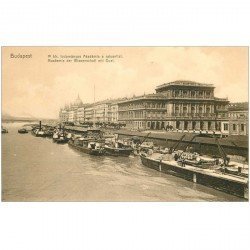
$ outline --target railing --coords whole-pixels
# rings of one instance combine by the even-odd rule
[[[170,96],[169,98],[176,99],[188,99],[201,100],[205,100],[214,99],[214,97],[212,96],[197,96],[181,95],[172,95],[174,96]]]
[[[214,99],[217,101],[228,101],[228,98],[221,98],[215,97]]]
[[[143,107],[131,107],[123,108],[119,108],[119,111],[126,111],[141,110],[152,110],[150,109],[155,110],[166,110],[166,107],[157,107],[145,106]]]
[[[158,115],[151,115],[147,114],[142,117],[128,116],[124,116],[119,115],[119,118],[125,120],[134,120],[138,119],[143,120],[155,120],[159,119],[178,118],[183,118],[190,119],[190,120],[194,119],[198,120],[203,118],[218,119],[225,119],[228,117],[226,113],[224,116],[223,116],[213,113],[168,113],[163,115],[161,113],[158,117]]]
[[[193,117],[197,118],[201,117],[199,118],[206,117],[213,118],[217,116],[213,113],[184,113],[174,112],[176,113],[171,113],[171,116],[176,117],[184,117],[193,118]]]
[[[225,108],[216,108],[216,111],[219,112],[227,112],[229,110]]]

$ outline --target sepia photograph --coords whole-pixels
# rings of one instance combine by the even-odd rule
[[[2,146],[1,150],[2,202],[86,202],[91,201],[126,202],[245,202],[249,200],[248,115],[248,47],[86,47],[52,47],[2,46]]]

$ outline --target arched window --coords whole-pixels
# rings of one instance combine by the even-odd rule
[[[179,111],[179,107],[177,105],[175,108],[175,113],[177,113],[178,115]]]
[[[188,128],[188,121],[185,121],[184,124],[184,130],[187,130]]]
[[[191,113],[194,114],[195,112],[195,106],[192,106],[191,109]]]
[[[180,121],[176,121],[176,129],[179,129],[180,127]]]
[[[194,120],[192,123],[192,129],[195,130],[196,126],[196,122]]]
[[[183,108],[183,113],[186,114],[187,114],[187,107],[185,105]]]

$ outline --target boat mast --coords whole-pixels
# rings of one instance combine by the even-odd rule
[[[94,86],[94,99],[93,112],[93,126],[95,129],[95,115],[96,117],[95,108],[95,83]]]

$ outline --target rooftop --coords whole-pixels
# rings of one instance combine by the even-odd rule
[[[201,87],[205,87],[214,88],[214,85],[213,84],[203,83],[199,83],[194,81],[182,80],[179,80],[175,81],[167,83],[162,84],[157,86],[156,89],[156,90],[159,89],[166,87],[173,86],[188,86]]]
[[[158,93],[154,94],[150,94],[138,96],[135,96],[131,98],[127,98],[123,100],[119,101],[119,103],[124,103],[132,101],[149,99],[153,100],[156,99],[167,99],[167,97],[165,95]]]
[[[237,103],[230,103],[228,107],[229,111],[248,111],[248,102],[241,102]]]

